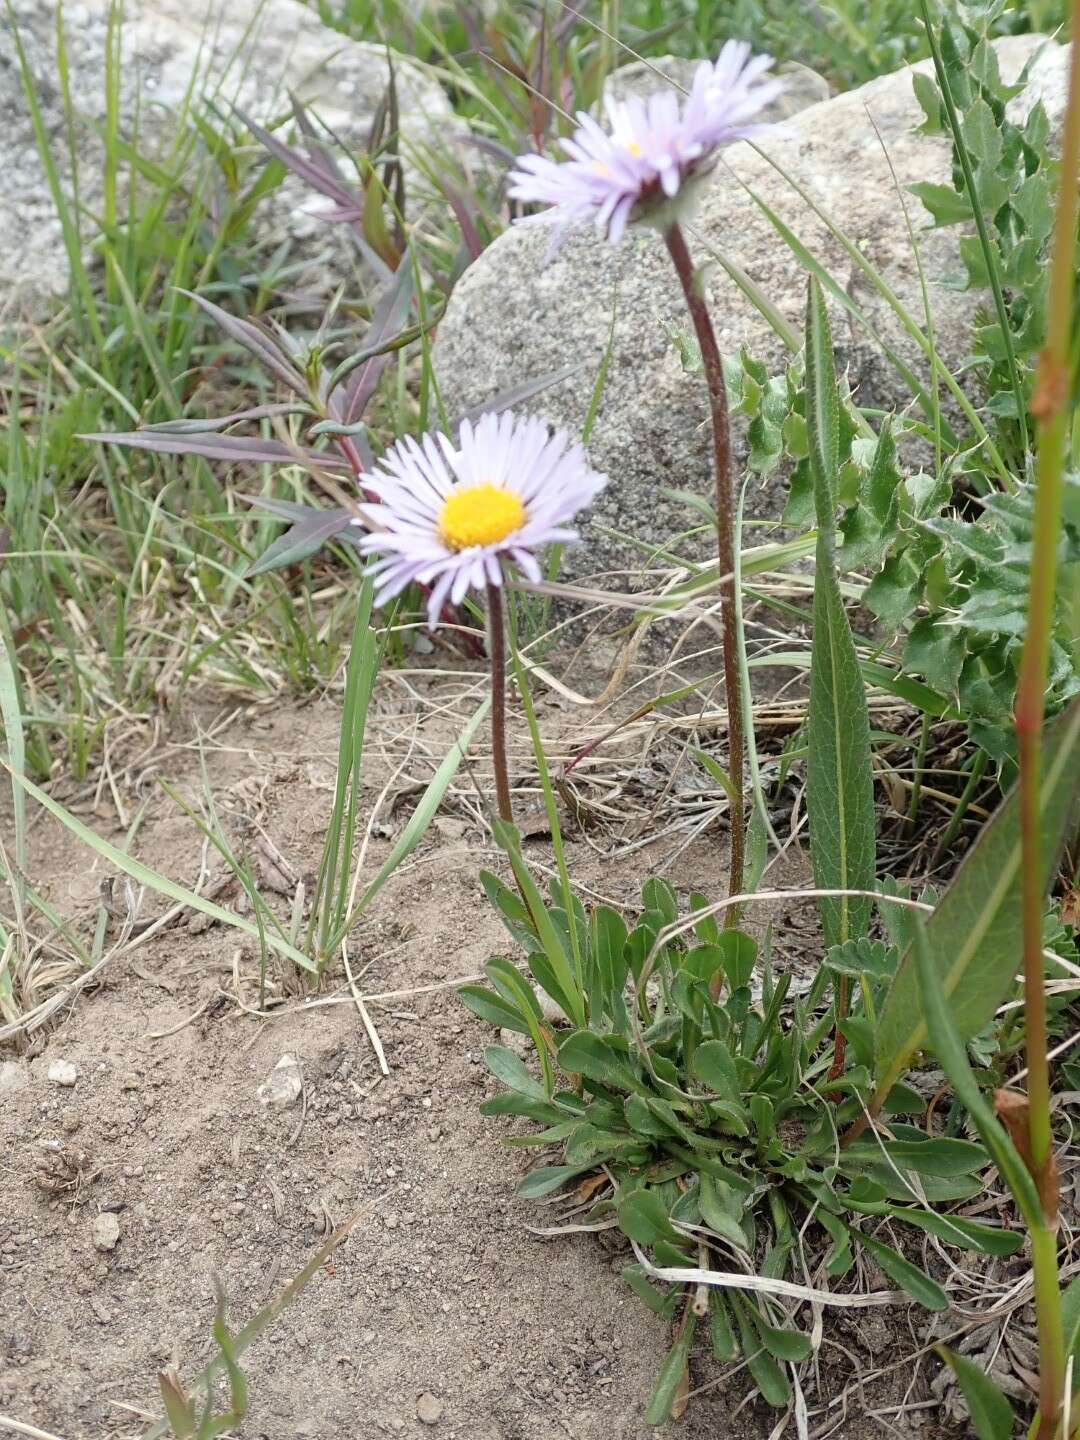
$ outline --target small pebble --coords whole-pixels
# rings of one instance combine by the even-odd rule
[[[80,1072],[74,1063],[67,1060],[58,1059],[50,1062],[47,1071],[47,1077],[49,1081],[65,1088],[75,1087]]]
[[[23,1087],[25,1080],[22,1068],[18,1062],[9,1060],[0,1063],[0,1093],[7,1092],[12,1092]]]
[[[92,1226],[92,1241],[95,1249],[102,1252],[110,1252],[116,1248],[120,1234],[120,1226],[116,1215],[110,1212],[103,1212],[95,1217]]]
[[[81,1117],[75,1109],[67,1107],[60,1112],[60,1125],[63,1131],[68,1134],[73,1134],[80,1128],[81,1122]]]
[[[442,1416],[444,1411],[444,1403],[430,1392],[425,1392],[418,1397],[416,1409],[417,1417],[424,1425],[436,1425]]]
[[[277,1109],[288,1108],[298,1100],[302,1092],[302,1077],[298,1058],[291,1054],[284,1054],[279,1061],[265,1082],[258,1087],[257,1096],[262,1104]]]

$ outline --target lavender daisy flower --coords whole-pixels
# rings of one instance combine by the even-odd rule
[[[362,552],[379,556],[371,572],[377,577],[376,604],[383,604],[414,582],[430,587],[427,609],[429,627],[435,628],[445,603],[459,604],[468,589],[499,589],[507,562],[535,582],[542,578],[534,552],[541,545],[578,539],[568,522],[600,492],[607,479],[589,467],[583,447],[563,432],[550,433],[543,420],[505,412],[462,423],[457,447],[443,434],[403,439],[382,458],[381,467],[365,476],[365,488],[381,502],[359,507],[370,529],[357,543]]]
[[[769,56],[752,57],[748,44],[728,40],[715,63],[704,61],[698,66],[684,106],[671,89],[627,101],[605,100],[608,132],[586,113],[578,112],[579,127],[571,138],[559,141],[569,159],[561,162],[537,154],[520,157],[510,176],[510,197],[550,207],[542,215],[525,217],[527,222],[553,222],[560,231],[590,219],[615,244],[632,221],[660,216],[710,168],[717,147],[741,139],[750,139],[772,128],[753,118],[783,90],[783,81],[765,77],[773,62]]]

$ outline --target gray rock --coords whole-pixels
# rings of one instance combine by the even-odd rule
[[[504,389],[578,361],[584,365],[578,376],[540,394],[531,407],[558,425],[580,434],[615,314],[612,360],[590,446],[590,460],[612,478],[584,531],[590,543],[567,551],[566,573],[632,570],[641,563],[641,549],[599,534],[599,525],[654,545],[692,523],[686,510],[659,495],[664,486],[711,492],[705,383],[684,371],[672,334],[690,332],[682,298],[661,239],[642,227],[613,249],[590,228],[572,235],[549,264],[546,226],[512,227],[466,272],[453,294],[434,347],[434,359],[450,414],[482,403]],[[764,151],[806,189],[870,260],[917,321],[923,316],[919,277],[895,189],[917,180],[949,181],[949,147],[944,140],[914,133],[922,118],[907,69],[804,110],[786,123],[786,136],[768,141]],[[746,143],[728,147],[703,191],[688,240],[699,263],[721,254],[750,277],[798,335],[803,327],[806,275],[747,191],[746,185],[781,215],[864,310],[877,330],[911,364],[922,367],[918,352],[891,311],[830,232],[768,160]],[[956,232],[922,230],[919,237],[939,348],[954,363],[967,352],[976,297],[947,287],[960,270]],[[787,353],[775,333],[718,264],[707,278],[721,350],[747,349],[778,371]],[[833,320],[838,362],[865,405],[906,404],[909,396],[879,346],[836,309]],[[1066,52],[1038,36],[1000,40],[996,47],[1002,72],[1013,80],[1040,46],[1047,49],[1034,63],[1031,94],[1040,93],[1052,118],[1062,113]],[[753,484],[747,502],[750,515],[776,517],[783,504],[778,484],[761,488]],[[906,201],[917,229],[927,218],[910,195]]]
[[[109,1212],[104,1212],[95,1216],[92,1225],[91,1237],[94,1248],[101,1252],[110,1252],[116,1248],[120,1237],[120,1225],[116,1214]]]
[[[74,1087],[80,1074],[78,1068],[72,1061],[61,1059],[50,1060],[47,1072],[47,1077],[50,1082],[64,1088]]]
[[[300,1063],[295,1055],[287,1053],[281,1057],[265,1082],[258,1087],[257,1092],[258,1099],[263,1105],[277,1109],[286,1109],[298,1100],[302,1092],[302,1079]]]
[[[386,53],[381,46],[351,41],[320,23],[315,10],[296,0],[128,0],[121,39],[122,135],[133,137],[137,110],[140,151],[165,159],[179,138],[178,117],[197,67],[196,103],[212,94],[223,111],[233,102],[262,124],[287,112],[291,89],[347,143],[362,144],[387,83]],[[76,144],[81,202],[88,213],[99,213],[102,190],[102,150],[92,127],[105,119],[105,65],[108,0],[14,0],[14,11],[43,122],[65,189],[70,193],[70,175],[55,40],[56,10],[61,5],[74,109],[80,121]],[[61,229],[38,154],[13,45],[0,44],[0,290],[16,290],[22,308],[39,311],[66,287],[68,271]],[[394,57],[403,151],[432,144],[453,116],[441,88],[407,58]],[[315,214],[323,202],[291,179],[262,207],[260,236],[268,247],[284,238],[318,240],[319,246],[341,243],[340,229],[323,226]]]
[[[25,1087],[26,1079],[23,1067],[16,1061],[9,1060],[0,1062],[0,1093],[11,1093]]]
[[[624,100],[634,96],[643,98],[666,85],[672,85],[684,92],[688,91],[699,61],[668,55],[649,60],[633,61],[614,70],[605,82],[604,93],[614,99]],[[785,91],[763,111],[763,119],[774,122],[782,121],[812,105],[828,99],[831,93],[828,82],[815,71],[796,62],[789,62],[777,67],[777,73],[785,78]]]

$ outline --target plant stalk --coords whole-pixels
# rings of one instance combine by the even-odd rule
[[[717,547],[720,581],[723,664],[729,735],[729,773],[732,789],[729,895],[740,894],[743,882],[745,839],[745,765],[743,731],[743,697],[739,662],[738,627],[735,586],[734,519],[729,412],[722,360],[699,276],[694,267],[682,230],[676,221],[664,232],[664,239],[684,293],[687,308],[696,333],[708,389],[712,425],[717,528]],[[726,913],[725,926],[737,924],[738,912],[734,908]]]
[[[493,764],[499,817],[505,822],[514,823],[506,756],[506,651],[502,588],[489,582],[487,587],[488,646],[491,669],[492,699],[491,711]]]
[[[1077,233],[1077,183],[1080,172],[1080,43],[1071,48],[1068,100],[1063,129],[1059,187],[1049,286],[1047,340],[1039,362],[1031,408],[1037,427],[1037,476],[1027,624],[1014,712],[1019,761],[1023,943],[1031,1168],[1042,1203],[1043,1225],[1032,1231],[1036,1307],[1040,1352],[1040,1440],[1056,1436],[1064,1381],[1064,1351],[1056,1245],[1057,1205],[1052,1144],[1046,1005],[1042,948],[1044,893],[1040,847],[1040,789],[1045,690],[1053,623],[1070,407],[1070,351]],[[1080,0],[1071,5],[1073,35],[1080,38]]]

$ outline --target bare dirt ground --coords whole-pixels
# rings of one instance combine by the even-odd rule
[[[259,1016],[256,949],[244,936],[189,915],[116,960],[26,1047],[3,1050],[0,1087],[0,1413],[70,1440],[139,1435],[160,1412],[155,1376],[173,1363],[188,1379],[212,1356],[213,1275],[221,1276],[237,1328],[303,1267],[332,1227],[360,1208],[359,1224],[298,1299],[243,1357],[252,1395],[240,1435],[270,1439],[437,1435],[445,1440],[617,1440],[649,1434],[642,1419],[667,1336],[619,1277],[628,1256],[611,1234],[538,1239],[526,1227],[547,1220],[513,1193],[534,1152],[505,1150],[508,1121],[481,1118],[478,1105],[496,1089],[479,1056],[495,1036],[442,987],[513,945],[484,899],[476,874],[483,863],[499,869],[465,772],[455,799],[359,928],[352,965],[367,1002],[390,1069],[386,1078],[340,974],[328,976],[321,994],[337,1003],[301,1010],[301,995],[271,987],[277,1009]],[[314,872],[330,806],[339,710],[333,701],[303,707],[276,705],[237,715],[206,743],[207,774],[226,828],[255,820],[298,877]],[[887,1367],[915,1349],[920,1315],[866,1311],[828,1320],[816,1380],[814,1432],[861,1438],[944,1433],[932,1409],[898,1420],[896,1406],[929,1395],[924,1379],[904,1360],[864,1392],[850,1386],[856,1371]],[[117,786],[126,820],[141,798],[148,808],[134,848],[142,859],[189,886],[199,877],[202,837],[154,781],[162,775],[195,801],[202,785],[189,727]],[[31,874],[38,889],[88,937],[109,869],[42,814],[32,828]],[[674,1436],[761,1440],[777,1434],[778,1414],[744,1398],[750,1383],[699,1354],[691,1371],[697,1393]],[[643,878],[677,848],[672,836],[612,860],[599,839],[569,834],[574,879],[615,902],[633,902]],[[694,886],[721,892],[724,833],[715,824],[678,855],[669,876],[682,894]],[[410,778],[427,779],[422,744],[399,782],[401,806],[386,802],[365,863],[374,872],[411,810]],[[301,1058],[304,1098],[281,1111],[261,1105],[256,1090],[286,1052]],[[120,844],[124,830],[107,788],[59,793],[99,833]],[[363,793],[370,806],[394,772],[394,756],[373,741]],[[773,906],[772,918],[795,948],[814,931],[804,906]],[[58,1059],[77,1068],[71,1087],[48,1077]],[[775,883],[797,885],[804,875],[797,860]],[[531,842],[532,859],[550,863],[550,844]],[[448,740],[436,730],[427,749],[436,761]],[[140,917],[161,913],[166,902],[148,896]],[[120,1230],[113,1249],[96,1248],[111,1226]]]

